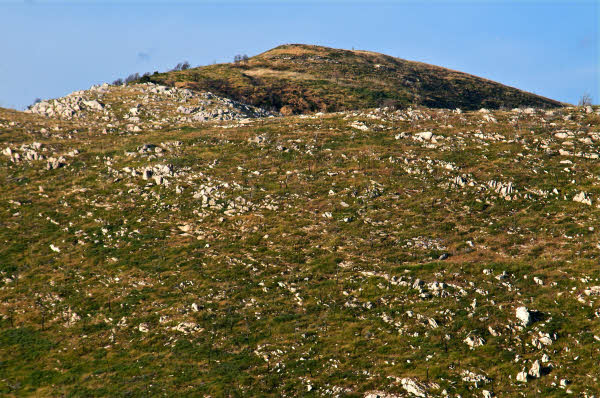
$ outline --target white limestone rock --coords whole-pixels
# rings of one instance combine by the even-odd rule
[[[530,312],[527,307],[523,306],[516,308],[516,316],[520,323],[525,327],[532,323],[532,317]]]
[[[516,379],[518,382],[522,382],[526,383],[528,380],[528,374],[525,368],[523,368],[523,370],[517,374]]]

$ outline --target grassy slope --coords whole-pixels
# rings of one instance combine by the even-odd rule
[[[552,134],[557,130],[598,131],[600,119],[577,110],[560,110],[553,116],[517,116],[499,111],[497,123],[484,123],[479,113],[463,115],[424,110],[420,120],[404,120],[381,114],[328,115],[321,118],[288,118],[259,120],[247,126],[227,129],[209,124],[131,134],[100,134],[77,122],[62,122],[0,109],[0,148],[39,141],[52,152],[82,150],[64,169],[46,170],[41,160],[13,164],[0,155],[0,312],[0,394],[7,396],[332,396],[361,396],[372,389],[403,393],[396,376],[439,384],[430,392],[481,396],[481,389],[494,390],[498,396],[564,396],[557,380],[567,377],[576,396],[597,392],[599,368],[597,298],[576,299],[585,289],[599,281],[597,160],[549,155],[564,147]],[[224,181],[222,204],[242,197],[258,205],[271,196],[279,210],[259,208],[233,216],[205,207],[193,195],[199,185]],[[188,176],[164,188],[113,170],[169,162],[178,170],[190,167]],[[446,184],[461,173],[483,185],[491,179],[514,182],[520,197],[509,202],[478,185],[461,189]],[[515,374],[543,354],[548,352],[554,367],[549,375],[525,384],[514,383]],[[181,140],[184,145],[158,159],[126,156],[141,144]],[[515,329],[514,309],[521,304],[543,312],[544,319],[523,330]],[[418,289],[410,287],[416,279],[446,283],[447,297],[422,298]],[[444,137],[436,147],[409,138],[393,139],[400,132],[414,133],[427,130]],[[558,340],[540,351],[529,344],[539,331],[558,334]],[[549,190],[559,187],[559,197],[525,199],[525,188]],[[462,380],[463,369],[486,375],[493,381],[475,386]],[[581,189],[594,195],[594,207],[572,202],[571,197]],[[487,343],[472,350],[461,341],[469,334],[484,337]],[[182,322],[192,322],[202,329],[187,335],[172,329]],[[574,141],[571,151],[596,152],[597,145]],[[437,320],[436,329],[406,311]],[[269,138],[263,146],[247,142],[258,134]],[[511,275],[504,285],[493,277],[505,271]],[[368,132],[349,127],[355,121],[367,124]],[[69,310],[82,317],[68,325]],[[409,281],[409,286],[390,282],[392,277]],[[193,226],[187,234],[177,228],[184,223]],[[442,252],[452,254],[446,261],[436,260]],[[533,283],[532,276],[543,278],[543,287]],[[41,127],[58,128],[42,135]],[[528,362],[515,363],[516,353]],[[570,158],[576,166],[559,163]],[[185,188],[176,195],[175,183]],[[501,333],[492,337],[489,326]],[[150,332],[139,331],[143,322]],[[53,253],[50,243],[62,250]]]
[[[307,45],[283,45],[237,64],[220,64],[190,69],[185,71],[161,73],[150,77],[150,81],[170,85],[179,85],[200,90],[207,90],[251,104],[277,110],[287,105],[296,113],[345,110],[379,106],[385,103],[395,103],[401,106],[416,104],[439,108],[456,108],[469,109],[529,106],[540,107],[558,107],[561,103],[471,75],[423,63],[408,61],[372,52],[343,50]]]

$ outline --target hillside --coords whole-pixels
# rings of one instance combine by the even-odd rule
[[[205,90],[246,103],[272,110],[297,113],[347,110],[390,105],[403,107],[418,105],[436,108],[474,110],[482,108],[498,108],[533,107],[554,108],[562,105],[558,102],[471,75],[423,63],[409,61],[372,52],[343,50],[307,45],[294,44],[280,46],[242,62],[206,66],[180,71],[155,74],[144,79],[161,84],[199,90]]]
[[[196,121],[178,112],[179,101],[199,101],[175,95],[143,98],[157,86],[112,87],[100,95],[96,89],[76,94],[77,114],[57,117],[56,107],[72,100],[47,101],[55,116],[0,110],[0,395],[59,397],[129,396],[417,397],[598,396],[600,342],[600,186],[600,109],[574,108],[462,112],[439,109],[377,109],[298,116]],[[154,107],[164,100],[164,111]]]
[[[64,97],[38,102],[24,112],[68,120],[76,119],[87,122],[87,127],[97,124],[110,124],[114,128],[124,127],[135,130],[147,127],[171,126],[186,123],[222,120],[240,120],[248,118],[271,116],[273,114],[262,109],[237,102],[230,99],[217,96],[211,93],[158,85],[151,83],[117,86],[105,84],[74,92]]]

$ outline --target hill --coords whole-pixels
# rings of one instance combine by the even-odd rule
[[[106,84],[93,86],[88,90],[80,90],[63,97],[39,102],[33,105],[25,112],[63,119],[79,119],[88,123],[87,127],[91,127],[90,123],[105,124],[109,122],[115,127],[126,125],[138,128],[148,126],[175,125],[185,123],[221,120],[238,120],[256,117],[265,117],[273,114],[262,109],[237,102],[230,99],[217,96],[209,92],[199,92],[186,89],[156,85],[151,83],[117,86]]]
[[[428,64],[410,61],[372,52],[343,50],[311,45],[291,44],[284,45],[237,63],[220,64],[152,75],[144,79],[156,83],[198,90],[207,90],[238,101],[273,110],[296,113],[336,111],[391,105],[403,107],[418,105],[436,108],[475,110],[481,108],[494,108],[537,107],[549,108],[560,107],[561,103],[475,76]]]
[[[375,109],[315,115],[200,121],[181,119],[178,102],[202,101],[173,94],[143,99],[158,86],[133,85],[72,95],[82,99],[49,101],[55,116],[0,110],[0,396],[140,396],[312,396],[396,397],[453,396],[598,396],[600,289],[599,173],[600,111],[597,107],[464,112],[436,109]],[[57,105],[81,108],[75,115],[58,116]],[[133,116],[138,129],[125,128]]]

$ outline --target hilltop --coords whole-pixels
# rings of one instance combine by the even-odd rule
[[[241,62],[212,65],[151,75],[143,80],[166,85],[208,91],[249,104],[286,113],[326,112],[357,109],[390,105],[404,107],[417,105],[435,108],[460,108],[466,110],[525,107],[552,108],[563,106],[559,102],[510,87],[482,78],[433,65],[396,58],[386,55],[367,51],[334,49],[320,46],[296,44],[280,46]]]

